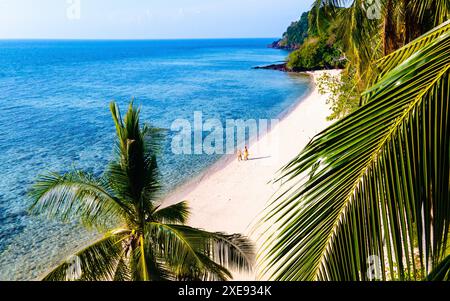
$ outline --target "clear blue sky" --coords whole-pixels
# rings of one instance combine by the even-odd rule
[[[159,39],[190,38],[228,38],[251,37],[277,37],[281,35],[291,21],[297,20],[302,12],[309,10],[313,0],[0,0],[0,39],[34,38],[99,39]],[[78,16],[77,1],[80,1],[79,20]]]

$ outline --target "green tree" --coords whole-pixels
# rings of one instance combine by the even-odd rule
[[[446,0],[420,0],[416,1],[404,0],[316,0],[310,14],[310,29],[323,33],[323,24],[328,25],[331,18],[337,26],[337,33],[344,46],[344,51],[349,59],[352,67],[356,69],[361,91],[367,88],[372,82],[378,70],[373,69],[373,62],[409,43],[450,18],[450,2]]]
[[[430,280],[448,278],[448,269],[450,213],[450,113],[450,22],[446,22],[432,31],[380,60],[375,65],[381,74],[376,83],[363,94],[363,107],[318,134],[305,149],[290,163],[286,166],[280,179],[286,184],[284,193],[267,207],[266,225],[273,234],[264,244],[262,265],[266,274],[276,280],[369,280],[368,269],[368,258],[375,255],[380,259],[381,279],[419,280],[430,275]]]
[[[381,72],[376,67],[376,61],[405,45],[450,18],[450,2],[446,0],[420,0],[416,1],[402,0],[316,0],[309,16],[309,30],[319,35],[329,34],[330,30],[336,35],[336,39],[342,44],[338,46],[345,54],[348,63],[340,79],[342,83],[342,90],[338,90],[331,86],[325,90],[333,91],[329,100],[333,105],[334,114],[330,117],[343,116],[349,113],[348,108],[358,108],[360,103],[355,95],[359,95],[375,82]]]
[[[289,56],[287,64],[288,69],[296,71],[342,68],[344,63],[341,60],[341,53],[339,49],[331,43],[328,42],[327,39],[318,37],[313,37],[305,40],[299,49],[292,52]]]
[[[284,34],[282,39],[277,43],[281,46],[290,49],[294,49],[299,47],[304,41],[308,36],[308,31],[309,27],[308,18],[309,13],[305,11],[301,16],[300,20],[294,22],[289,26]]]
[[[131,104],[123,120],[116,104],[112,103],[110,107],[117,133],[115,155],[103,177],[99,178],[81,171],[75,171],[62,175],[54,173],[41,176],[33,187],[30,194],[34,201],[30,211],[37,213],[45,213],[48,217],[68,221],[79,219],[85,227],[95,228],[104,234],[102,238],[80,251],[57,267],[43,279],[53,281],[76,280],[93,281],[104,280],[127,281],[170,280],[224,280],[231,279],[230,267],[244,272],[251,269],[253,258],[253,248],[249,240],[240,235],[226,235],[222,233],[213,233],[193,228],[185,225],[189,215],[189,209],[185,201],[165,208],[158,203],[159,179],[156,156],[160,138],[159,132],[148,126],[140,127],[139,110]]]
[[[354,73],[354,69],[345,69],[339,74],[334,76],[328,73],[325,73],[317,79],[317,86],[319,93],[330,95],[327,100],[327,104],[331,106],[332,113],[328,118],[328,120],[339,120],[358,109],[360,102],[360,96],[355,87],[356,87]]]

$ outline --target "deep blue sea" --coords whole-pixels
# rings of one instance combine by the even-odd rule
[[[266,48],[272,39],[243,39],[237,40],[118,41],[0,41],[0,280],[18,280],[35,279],[57,261],[61,260],[94,236],[74,224],[64,225],[38,217],[28,216],[27,209],[30,203],[27,192],[37,175],[46,171],[64,172],[77,167],[100,176],[112,156],[114,129],[108,106],[110,100],[116,100],[124,110],[132,97],[141,108],[142,120],[160,128],[168,129],[176,118],[193,119],[193,111],[202,111],[205,119],[209,117],[244,119],[275,118],[295,104],[300,97],[308,92],[309,86],[306,78],[269,70],[253,70],[252,67],[283,61],[288,52]],[[159,160],[166,192],[197,174],[218,160],[219,156],[175,156],[170,151],[170,132]]]

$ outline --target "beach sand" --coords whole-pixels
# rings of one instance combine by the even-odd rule
[[[165,199],[164,205],[170,205],[184,200],[188,201],[192,214],[188,225],[211,231],[216,231],[230,233],[241,233],[248,236],[256,243],[257,231],[252,231],[257,220],[260,216],[267,203],[279,189],[279,185],[270,183],[280,169],[297,155],[313,137],[330,124],[325,118],[331,114],[330,108],[326,103],[327,95],[321,95],[318,91],[315,84],[319,76],[325,72],[337,74],[337,70],[308,72],[312,79],[313,89],[307,97],[300,100],[298,105],[290,112],[268,133],[250,145],[250,160],[246,162],[238,162],[235,156],[225,158],[222,162],[206,172],[201,178],[186,184],[175,191]],[[257,276],[257,271],[251,275],[234,274],[235,280],[255,280]]]

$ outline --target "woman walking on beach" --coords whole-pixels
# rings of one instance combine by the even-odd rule
[[[247,161],[248,161],[249,157],[249,151],[247,146],[245,146],[244,155],[244,160]]]
[[[241,149],[239,149],[237,153],[238,161],[239,162],[243,161],[243,158]]]

